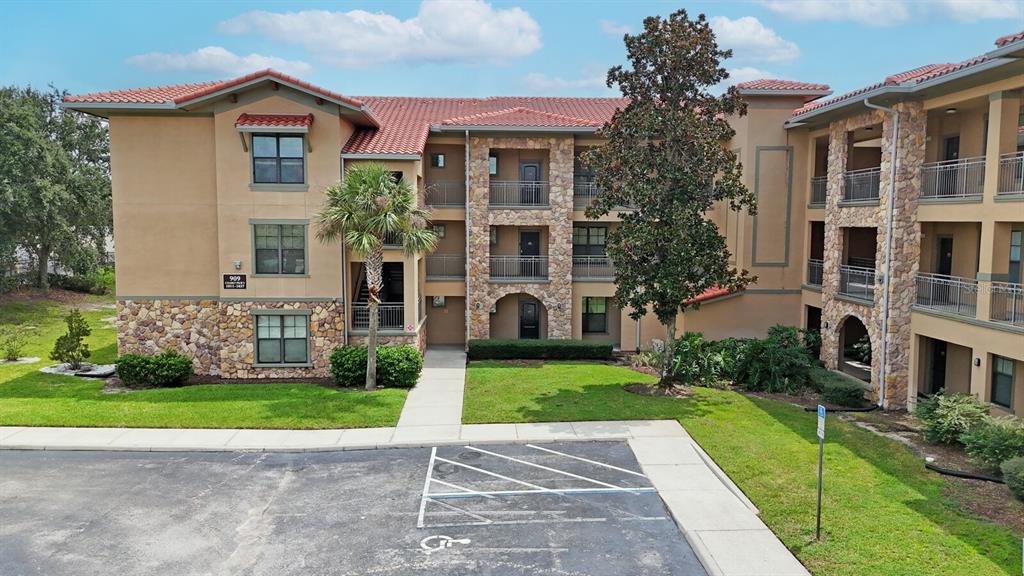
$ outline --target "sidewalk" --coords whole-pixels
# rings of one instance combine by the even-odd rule
[[[397,441],[430,438],[442,440],[459,440],[463,403],[463,390],[465,379],[466,354],[459,346],[450,348],[431,348],[427,350],[424,359],[424,368],[418,383],[409,393],[399,419],[394,437]]]

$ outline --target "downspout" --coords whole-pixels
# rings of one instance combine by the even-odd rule
[[[890,149],[890,184],[887,211],[886,240],[886,249],[884,255],[882,313],[881,340],[881,354],[879,372],[879,405],[884,408],[886,404],[885,392],[888,339],[889,304],[893,233],[893,225],[896,200],[896,177],[898,165],[898,149],[900,122],[899,114],[896,110],[871,103],[867,98],[864,102],[868,108],[890,113],[893,120],[893,134]]]
[[[341,302],[344,313],[344,318],[342,336],[342,346],[348,346],[348,335],[347,326],[350,319],[347,298],[348,289],[347,280],[347,249],[343,238],[341,245],[341,273],[342,295]],[[345,172],[344,157],[340,157],[340,181],[344,181]]]
[[[464,252],[466,261],[465,266],[466,299],[465,306],[465,342],[464,349],[468,352],[468,342],[470,338],[471,312],[471,308],[469,304],[470,290],[470,264],[469,260],[470,256],[469,246],[470,232],[469,228],[471,224],[470,203],[470,168],[471,164],[470,151],[470,132],[467,128],[465,131],[465,149],[464,153],[465,159],[464,165],[465,195],[464,201],[465,223],[466,228]]]

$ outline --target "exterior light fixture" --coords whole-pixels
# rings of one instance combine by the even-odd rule
[[[241,268],[242,263],[241,260],[234,260],[233,263],[234,269],[238,270],[242,269]]]
[[[973,363],[975,367],[979,367],[981,364],[981,360],[979,357],[975,357],[973,361]]]
[[[955,107],[950,107],[945,109],[945,113],[948,114],[954,114],[957,112],[957,108]]]

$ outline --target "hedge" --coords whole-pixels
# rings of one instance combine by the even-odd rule
[[[612,357],[612,343],[565,339],[545,339],[529,340],[507,339],[491,339],[489,340],[469,340],[468,345],[468,356],[471,360],[494,359],[550,359],[573,360],[606,360]]]
[[[1016,457],[1002,463],[1001,468],[1004,480],[1010,490],[1018,500],[1024,501],[1024,457]]]
[[[124,385],[130,387],[164,387],[179,386],[187,383],[193,372],[192,360],[186,356],[172,350],[168,350],[156,355],[125,354],[116,359],[116,373]]]
[[[378,385],[388,387],[412,387],[417,383],[423,367],[423,357],[417,348],[409,345],[377,346],[377,375]],[[367,364],[367,348],[363,346],[345,346],[336,348],[332,353],[330,359],[332,376],[335,383],[341,386],[360,386],[365,384]]]

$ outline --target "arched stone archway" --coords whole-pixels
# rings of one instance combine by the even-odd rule
[[[489,309],[489,337],[496,339],[548,339],[548,307],[539,297],[523,292],[513,292],[496,299],[494,303]]]
[[[491,284],[487,292],[474,299],[475,301],[469,304],[471,318],[470,339],[485,339],[493,337],[491,333],[491,311],[501,299],[511,295],[519,294],[534,299],[543,306],[546,334],[546,338],[569,338],[571,334],[571,308],[560,300],[553,290],[543,290],[547,285],[519,284]]]
[[[855,314],[846,314],[835,327],[837,368],[841,371],[856,377],[866,382],[873,382],[876,373],[875,366],[878,359],[877,338],[872,335],[867,322]]]

